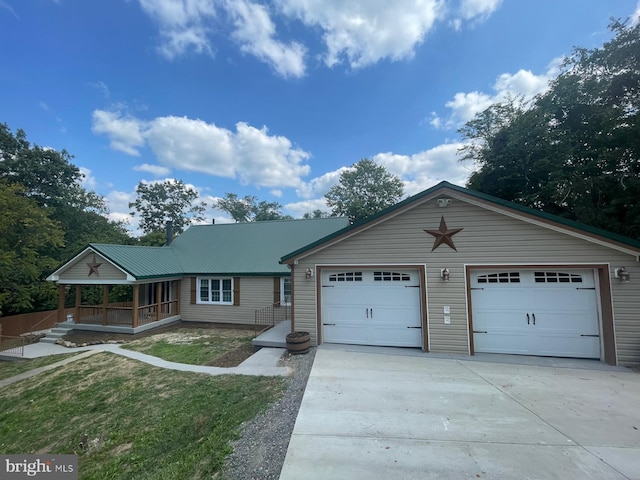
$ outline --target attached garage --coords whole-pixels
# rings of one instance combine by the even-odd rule
[[[421,284],[418,270],[385,268],[371,269],[354,267],[346,269],[321,269],[322,282],[321,287],[321,312],[323,336],[325,343],[336,343],[408,347],[422,347],[423,341],[421,306]]]
[[[364,220],[331,234],[281,258],[291,268],[293,298],[292,329],[309,332],[313,342],[413,347],[431,352],[474,355],[489,353],[584,358],[620,365],[640,365],[640,242],[444,182]]]
[[[593,269],[552,269],[524,269],[472,270],[470,282],[474,352],[600,359],[601,355],[598,299]]]

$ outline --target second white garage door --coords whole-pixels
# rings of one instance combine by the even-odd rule
[[[586,358],[600,358],[600,340],[597,299],[593,270],[547,269],[533,270],[475,271],[471,273],[471,290],[474,348],[475,352]]]
[[[417,270],[352,269],[348,270],[322,270],[322,321],[324,342],[333,343],[411,347],[422,347],[422,330],[419,274]]]

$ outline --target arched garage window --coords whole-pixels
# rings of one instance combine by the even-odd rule
[[[482,283],[520,283],[520,272],[500,272],[498,273],[493,273],[481,275],[478,276],[477,281],[479,284]]]
[[[581,274],[547,271],[542,272],[534,272],[535,283],[582,283],[583,281]]]
[[[363,272],[345,272],[343,273],[339,273],[333,274],[329,276],[329,282],[363,282]]]

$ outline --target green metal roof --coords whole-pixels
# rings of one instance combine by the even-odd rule
[[[325,219],[288,220],[245,223],[192,226],[176,238],[170,246],[156,247],[106,244],[91,244],[87,246],[138,280],[186,275],[256,275],[273,276],[289,274],[288,267],[279,263],[280,257],[290,251],[342,229],[349,224],[348,218],[333,217]],[[56,269],[52,276],[66,269],[78,256]]]
[[[408,198],[384,210],[340,230],[336,231],[305,246],[289,253],[280,259],[283,263],[296,257],[331,240],[374,221],[394,211],[402,208],[425,197],[433,195],[439,191],[447,188],[468,196],[474,197],[526,214],[548,220],[574,230],[582,231],[588,234],[597,236],[607,240],[631,247],[635,249],[640,249],[640,241],[558,216],[550,214],[489,195],[477,191],[471,190],[443,181],[433,187]]]
[[[174,251],[169,247],[158,247],[104,244],[90,244],[91,248],[131,275],[138,279],[160,277],[173,276],[181,274],[182,270],[180,263]]]
[[[286,265],[279,264],[280,257],[311,242],[342,229],[349,224],[347,218],[334,217],[322,219],[266,221],[258,222],[192,226],[174,240],[170,248],[181,265],[183,274],[270,275],[285,274],[289,271]]]

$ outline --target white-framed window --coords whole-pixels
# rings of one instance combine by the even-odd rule
[[[291,277],[281,277],[280,282],[280,306],[287,306],[291,305]]]
[[[233,305],[233,278],[198,278],[197,285],[197,303],[204,304],[224,304]]]

